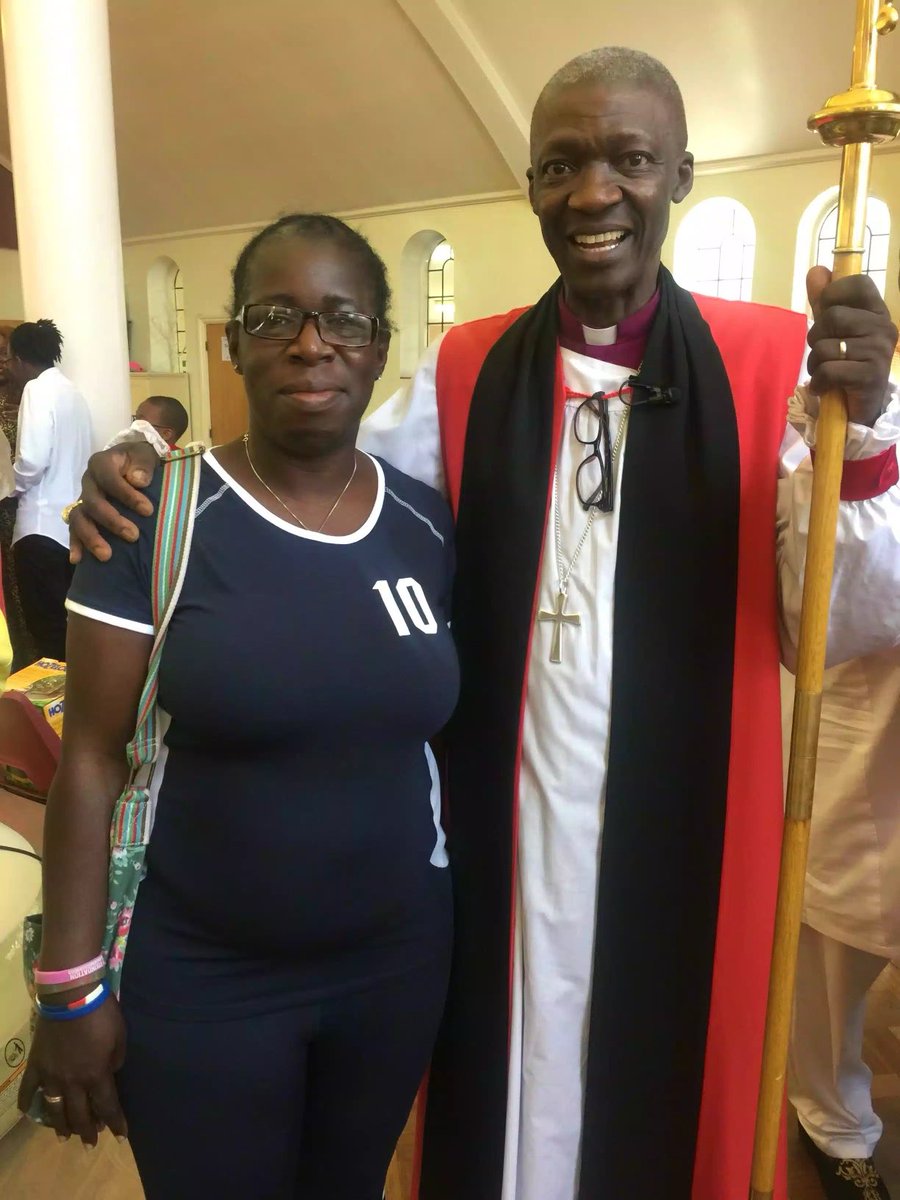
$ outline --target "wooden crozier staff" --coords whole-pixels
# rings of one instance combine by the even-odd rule
[[[750,1193],[750,1200],[769,1200],[773,1197],[794,992],[796,965],[814,789],[830,597],[847,422],[846,399],[840,390],[822,395],[817,431],[813,489],[798,652],[798,664],[777,909]],[[858,0],[850,89],[829,99],[822,110],[810,117],[809,128],[819,133],[826,145],[843,147],[834,267],[834,278],[861,273],[872,146],[895,138],[900,132],[900,96],[876,87],[875,76],[878,35],[892,32],[900,19],[895,5],[874,0]]]

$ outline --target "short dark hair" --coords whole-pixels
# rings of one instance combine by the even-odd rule
[[[614,46],[598,48],[584,53],[567,62],[554,74],[541,91],[532,116],[532,153],[534,149],[535,118],[547,101],[567,88],[596,83],[623,88],[648,89],[656,92],[667,104],[675,121],[681,150],[687,146],[687,126],[683,98],[679,87],[671,73],[663,63],[644,52],[625,47]]]
[[[233,290],[231,302],[231,316],[235,317],[245,302],[248,276],[254,255],[261,245],[277,238],[286,239],[292,237],[336,241],[358,257],[367,273],[375,295],[375,313],[384,327],[390,329],[391,291],[384,262],[364,236],[338,218],[327,214],[292,213],[281,217],[257,233],[243,248],[232,271]]]
[[[25,322],[13,329],[9,336],[8,349],[10,354],[33,366],[48,368],[60,361],[63,344],[63,337],[53,321],[49,319],[40,319],[35,322]]]
[[[177,398],[165,395],[153,395],[146,398],[142,403],[151,403],[159,407],[163,417],[162,424],[172,429],[176,440],[183,436],[189,426],[189,416],[187,410]]]

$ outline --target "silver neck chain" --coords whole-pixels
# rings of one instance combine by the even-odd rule
[[[561,535],[561,512],[559,494],[559,474],[557,466],[554,476],[554,511],[558,577],[560,594],[567,595],[568,583],[578,559],[586,542],[598,511],[597,507],[592,507],[578,544],[567,566],[563,565]],[[630,406],[625,404],[611,455],[611,469],[613,476],[613,492],[615,492],[615,468],[625,436],[630,413]]]
[[[320,533],[333,515],[349,489],[356,475],[358,466],[358,453],[354,452],[354,466],[349,478],[323,521],[316,529],[312,530],[266,482],[260,475],[252,460],[249,449],[249,433],[245,433],[243,440],[247,460],[252,472],[258,481],[304,530],[311,532]]]

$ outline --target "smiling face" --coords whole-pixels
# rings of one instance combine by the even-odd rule
[[[668,228],[670,204],[684,199],[693,184],[693,157],[685,151],[679,118],[658,91],[589,83],[565,88],[540,102],[532,127],[532,165],[528,174],[531,205],[540,221],[544,240],[563,277],[567,302],[579,319],[595,328],[613,325],[645,304],[656,290],[661,248]]]
[[[384,368],[390,336],[381,331],[373,344],[363,347],[332,346],[321,340],[313,320],[308,320],[293,341],[268,340],[247,334],[236,320],[227,327],[231,357],[243,378],[249,404],[251,429],[285,451],[305,457],[326,454],[355,441],[359,423],[371,397],[374,382]],[[292,236],[273,237],[261,244],[254,254],[241,303],[273,303],[317,312],[344,311],[377,316],[374,285],[367,275],[360,256],[336,240]]]

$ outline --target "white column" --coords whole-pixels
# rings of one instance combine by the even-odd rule
[[[26,320],[52,317],[65,338],[62,368],[85,394],[93,416],[95,441],[100,444],[130,421],[127,337],[111,82],[107,0],[0,0],[19,249]]]

